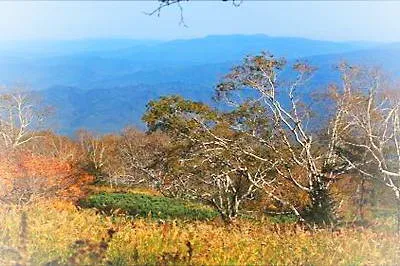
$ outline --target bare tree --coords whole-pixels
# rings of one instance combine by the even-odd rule
[[[353,166],[337,155],[336,148],[341,140],[340,136],[346,133],[347,127],[344,115],[348,107],[349,99],[346,87],[337,92],[337,99],[334,103],[335,107],[326,130],[323,134],[319,134],[310,124],[312,112],[303,104],[298,92],[312,76],[313,70],[310,66],[300,63],[293,64],[293,72],[297,73],[294,81],[286,81],[278,78],[286,64],[284,60],[275,58],[267,53],[259,56],[248,57],[243,64],[235,68],[217,88],[218,98],[236,106],[240,105],[240,99],[249,98],[251,103],[263,106],[260,115],[269,121],[269,134],[263,134],[263,131],[256,131],[251,127],[247,128],[243,127],[237,128],[274,154],[272,157],[258,152],[250,146],[245,147],[242,152],[268,164],[274,169],[281,179],[291,183],[295,188],[308,194],[310,203],[303,215],[318,223],[327,223],[335,220],[334,205],[330,195],[330,186],[353,167]],[[271,197],[292,209],[294,213],[301,217],[300,212],[290,201],[286,200],[284,194],[277,195],[275,186],[265,185],[265,182],[252,182],[261,188]]]
[[[185,26],[186,26],[184,18],[183,10],[183,6],[181,4],[185,2],[189,2],[191,0],[158,0],[159,4],[157,8],[156,8],[150,12],[148,12],[144,13],[151,16],[154,15],[160,16],[162,10],[171,6],[176,6],[179,8],[180,16],[180,20],[179,24]],[[220,0],[223,2],[232,2],[232,6],[238,7],[242,4],[243,0]]]
[[[116,148],[116,158],[118,162],[114,162],[119,166],[116,170],[114,166],[109,169],[115,169],[111,175],[114,181],[119,184],[132,185],[145,185],[151,187],[157,187],[160,182],[162,182],[162,174],[153,166],[157,160],[163,160],[163,151],[165,146],[168,145],[168,140],[165,135],[157,133],[151,134],[146,134],[134,128],[125,128],[119,138]]]
[[[10,93],[5,93],[0,95],[0,136],[2,142],[6,148],[16,148],[39,136],[34,132],[43,126],[46,117],[49,113],[50,110],[41,106],[37,99],[32,93],[22,92],[12,92]]]
[[[77,133],[77,137],[84,154],[85,167],[88,171],[96,176],[96,178],[103,179],[103,170],[108,158],[107,159],[106,152],[106,146],[103,140],[100,136],[97,136],[88,131],[84,130],[79,130]]]
[[[400,233],[400,99],[398,91],[389,89],[382,75],[375,70],[355,68],[347,68],[345,74],[353,79],[349,82],[352,90],[353,100],[353,108],[346,113],[347,122],[349,126],[350,134],[357,137],[342,140],[344,145],[343,150],[352,150],[356,149],[367,158],[366,162],[361,164],[354,161],[347,155],[350,153],[341,153],[341,156],[351,164],[363,175],[367,178],[378,180],[392,190],[394,198],[397,203],[398,213],[398,229]]]

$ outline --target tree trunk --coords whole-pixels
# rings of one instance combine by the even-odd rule
[[[332,199],[329,189],[320,181],[315,181],[312,188],[309,192],[310,202],[309,206],[306,208],[305,212],[304,217],[306,221],[320,225],[328,225],[336,222],[337,218],[335,214],[335,203]]]
[[[396,208],[397,216],[396,214],[397,224],[397,228],[396,230],[398,235],[400,236],[400,193],[398,192],[396,192]]]
[[[359,194],[358,205],[358,214],[359,222],[364,223],[365,221],[364,211],[365,199],[366,196],[364,195],[366,194],[365,189],[365,180],[363,177],[360,183],[358,194]]]

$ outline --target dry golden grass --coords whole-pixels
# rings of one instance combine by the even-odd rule
[[[30,265],[41,265],[51,262],[55,265],[65,264],[90,265],[252,265],[396,265],[399,261],[399,238],[388,229],[371,228],[367,229],[349,228],[336,231],[326,230],[311,232],[292,225],[276,225],[266,222],[239,221],[227,227],[217,221],[211,222],[159,222],[148,219],[131,220],[123,216],[117,217],[109,217],[97,214],[92,210],[78,210],[72,204],[65,202],[52,202],[46,201],[22,208],[8,205],[0,205],[0,265],[12,265],[21,260],[13,249],[21,253],[21,237],[27,241],[26,260]],[[25,235],[20,236],[21,211],[26,211],[28,224]],[[110,229],[116,230],[114,234]]]

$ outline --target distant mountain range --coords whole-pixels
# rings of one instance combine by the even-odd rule
[[[71,134],[78,128],[85,128],[104,133],[119,130],[126,125],[131,124],[144,127],[140,120],[147,102],[162,95],[177,94],[199,101],[211,102],[215,84],[228,72],[230,68],[241,61],[244,56],[267,51],[279,57],[285,57],[289,62],[298,59],[304,60],[319,68],[309,88],[315,90],[338,78],[337,72],[332,71],[335,65],[345,60],[351,63],[380,66],[394,76],[400,76],[400,43],[387,44],[364,42],[338,42],[320,41],[297,38],[270,37],[265,35],[228,35],[226,36],[209,36],[204,38],[163,42],[159,41],[113,39],[39,42],[0,42],[0,85],[12,86],[16,84],[24,84],[32,89],[40,91],[46,103],[54,106],[57,112],[52,125],[60,133]]]

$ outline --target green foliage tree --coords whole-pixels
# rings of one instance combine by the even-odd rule
[[[258,161],[244,153],[242,147],[250,145],[249,140],[236,127],[254,127],[264,121],[257,121],[254,116],[256,107],[248,109],[244,107],[230,112],[220,112],[204,104],[184,99],[178,96],[162,97],[157,101],[153,101],[148,104],[148,109],[143,119],[147,124],[150,132],[159,130],[169,135],[172,140],[172,145],[166,156],[160,165],[166,177],[165,183],[161,185],[172,191],[173,195],[187,196],[205,201],[215,207],[224,219],[229,221],[237,217],[243,203],[252,198],[253,194],[258,188],[250,179],[266,180],[269,176],[274,177],[269,168],[265,168],[264,162]]]

